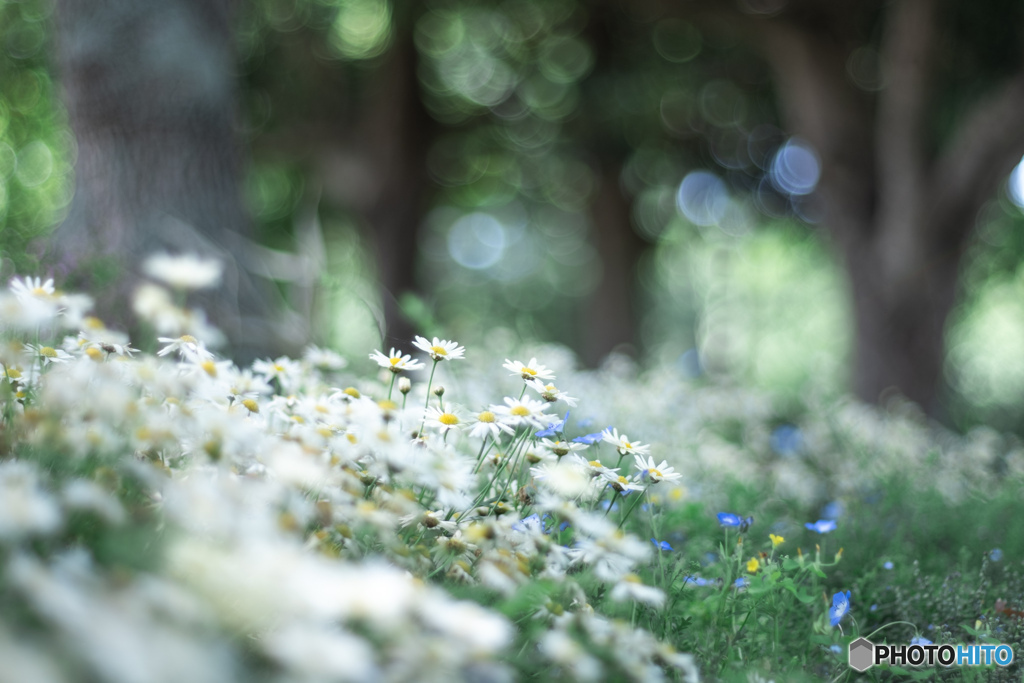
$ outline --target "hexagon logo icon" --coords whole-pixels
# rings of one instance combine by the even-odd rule
[[[855,670],[862,673],[873,665],[873,653],[874,647],[872,643],[863,637],[861,637],[849,643],[848,650],[849,665]]]

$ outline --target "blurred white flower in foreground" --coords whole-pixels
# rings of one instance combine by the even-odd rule
[[[148,258],[143,265],[143,270],[148,276],[181,290],[204,289],[214,287],[220,282],[223,266],[221,262],[215,259],[207,259],[192,255],[181,255],[157,254]]]

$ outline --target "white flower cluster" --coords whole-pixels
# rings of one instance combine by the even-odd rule
[[[463,358],[465,349],[453,341],[418,338],[415,345],[433,361],[426,365],[399,351],[372,354],[386,377],[361,379],[333,352],[311,348],[300,361],[281,357],[240,368],[212,353],[203,316],[177,306],[167,290],[149,284],[136,308],[164,336],[156,355],[139,352],[125,336],[88,317],[88,298],[56,292],[51,281],[16,280],[0,303],[0,444],[0,655],[8,681],[407,681],[510,680],[517,675],[517,653],[545,678],[566,675],[579,680],[698,678],[693,660],[641,629],[600,615],[600,600],[582,585],[609,586],[609,599],[659,607],[665,595],[640,581],[636,572],[654,556],[648,543],[620,530],[651,488],[672,486],[681,474],[615,429],[573,439],[566,435],[567,420],[546,411],[559,401],[576,402],[546,382],[555,378],[545,366],[506,361],[524,393],[474,407],[472,422],[462,420],[467,410],[445,402],[453,392],[418,381],[392,396],[396,375]],[[501,600],[541,583],[548,592],[522,608],[538,629],[522,629],[498,612],[455,596],[466,587]],[[212,268],[194,283],[164,271],[158,277],[180,289],[215,282]],[[615,468],[579,455],[603,444]]]

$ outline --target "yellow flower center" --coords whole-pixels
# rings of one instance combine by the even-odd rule
[[[629,583],[642,584],[642,582],[639,576],[633,573],[628,573],[622,577],[622,580]]]
[[[458,424],[459,420],[457,416],[451,413],[446,413],[441,414],[438,418],[439,422],[447,426],[452,426]]]
[[[56,350],[52,347],[44,346],[39,349],[40,355],[49,358],[56,358],[57,354]]]
[[[602,467],[602,465],[599,460],[593,460],[588,462],[588,464],[593,467],[598,468]]]
[[[85,352],[88,357],[94,361],[98,362],[102,361],[103,357],[102,352],[98,349],[94,347],[90,347]]]
[[[649,472],[652,477],[656,477],[663,478],[663,474],[658,470],[653,468],[649,470]]]
[[[526,367],[524,365],[522,372],[525,375],[535,376],[538,374],[537,370],[533,369],[534,368]]]
[[[278,364],[275,363],[272,367],[273,367],[274,371],[280,373],[285,371],[285,369],[282,365]]]
[[[204,360],[200,365],[204,372],[206,372],[209,376],[213,377],[217,377],[217,371],[215,363],[211,360]]]
[[[436,346],[431,346],[431,351],[435,354],[439,355],[444,356],[448,355],[448,351],[443,347],[434,345]]]
[[[383,410],[387,411],[390,410],[394,410],[398,407],[397,404],[392,401],[388,400],[383,400],[378,402],[378,406]]]
[[[259,407],[257,403],[254,399],[246,399],[242,401],[242,405],[248,410],[252,413],[259,413]]]
[[[343,393],[353,398],[360,398],[361,395],[359,391],[353,387],[349,387],[345,389],[344,388]]]
[[[193,344],[197,343],[197,339],[191,335],[185,334],[180,337],[179,340],[184,343],[188,343]]]
[[[486,423],[493,423],[496,421],[496,417],[494,413],[490,411],[482,411],[478,416],[478,421]]]
[[[629,483],[628,479],[627,479],[623,476],[619,475],[618,478],[619,483],[624,484],[624,485]]]
[[[624,441],[623,444],[624,449],[628,450],[633,448],[633,445],[630,443],[632,442]]]
[[[42,287],[34,287],[31,293],[36,296],[46,296],[47,294],[46,290]]]
[[[514,407],[510,410],[510,414],[521,417],[524,417],[530,415],[530,411],[525,407],[520,405]]]
[[[400,357],[391,357],[389,360],[391,366],[394,367],[398,365],[402,360]]]

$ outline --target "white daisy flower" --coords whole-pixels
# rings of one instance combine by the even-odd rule
[[[376,362],[380,367],[385,368],[396,374],[403,371],[418,370],[424,367],[423,363],[417,360],[412,360],[411,354],[403,354],[392,347],[388,356],[377,350],[368,357]]]
[[[49,365],[54,363],[61,364],[68,362],[74,358],[64,350],[42,345],[25,345],[28,352],[40,358],[44,365]]]
[[[300,374],[301,370],[297,362],[283,356],[272,361],[268,360],[257,360],[253,362],[252,367],[254,373],[262,375],[267,382],[271,382],[275,377],[281,383],[282,387],[289,387],[293,385]]]
[[[513,361],[506,359],[503,367],[509,370],[511,374],[518,375],[526,381],[543,379],[550,380],[556,379],[554,373],[544,366],[538,364],[536,358],[532,358],[526,365],[517,360]]]
[[[492,405],[490,410],[501,417],[504,422],[513,426],[526,425],[539,429],[545,427],[558,418],[543,412],[547,403],[527,398],[517,399],[504,397],[505,406]]]
[[[632,600],[660,607],[665,601],[665,593],[658,588],[644,585],[636,574],[628,573],[611,589],[610,596],[613,601],[619,602],[627,600]]]
[[[577,407],[576,399],[557,389],[555,385],[551,383],[546,384],[540,380],[536,379],[531,379],[526,382],[528,386],[538,392],[545,401],[552,403],[561,400],[571,407]]]
[[[304,352],[303,359],[312,366],[318,369],[333,371],[344,369],[348,363],[346,359],[334,351],[311,345]]]
[[[184,334],[177,338],[159,337],[157,341],[166,345],[157,352],[157,356],[164,356],[176,352],[185,357],[192,357],[202,360],[207,360],[213,357],[212,353],[207,350],[204,345],[193,336],[188,334]]]
[[[54,296],[55,293],[54,282],[52,278],[43,281],[40,277],[27,277],[23,279],[16,277],[11,280],[9,286],[10,290],[21,300],[32,299],[42,299],[47,300]]]
[[[503,432],[510,434],[514,434],[514,429],[499,420],[497,414],[489,410],[484,410],[477,414],[469,433],[473,438],[484,438],[488,435],[495,439]]]
[[[145,274],[176,289],[183,290],[204,289],[214,287],[219,283],[223,267],[222,263],[215,259],[208,259],[193,255],[182,255],[156,254],[148,258],[143,264],[142,269]]]
[[[449,340],[441,340],[435,336],[431,342],[425,338],[416,335],[413,345],[429,354],[434,361],[461,359],[464,357],[465,348],[459,345],[457,342]]]
[[[578,464],[586,468],[590,473],[592,477],[606,477],[609,475],[616,475],[620,468],[609,468],[605,466],[597,459],[588,461],[586,458],[578,454],[573,454],[572,459]]]
[[[649,477],[652,483],[657,483],[663,481],[674,481],[681,479],[682,475],[674,471],[674,468],[669,466],[666,460],[656,465],[654,460],[649,456],[645,457],[639,454],[634,454],[636,468],[641,471],[641,476],[645,475]]]
[[[644,487],[634,480],[618,474],[616,471],[608,470],[600,472],[600,476],[617,492],[643,491]]]
[[[425,414],[425,425],[437,429],[443,433],[461,428],[463,423],[456,409],[450,407],[447,410],[431,407],[426,409]]]
[[[620,455],[633,454],[631,455],[646,454],[649,450],[651,446],[642,444],[638,442],[631,442],[625,434],[620,435],[616,429],[606,429],[602,434],[602,440],[615,446]]]
[[[541,446],[557,458],[560,458],[571,453],[587,448],[587,445],[580,443],[561,440],[552,440],[544,437],[541,441]]]

